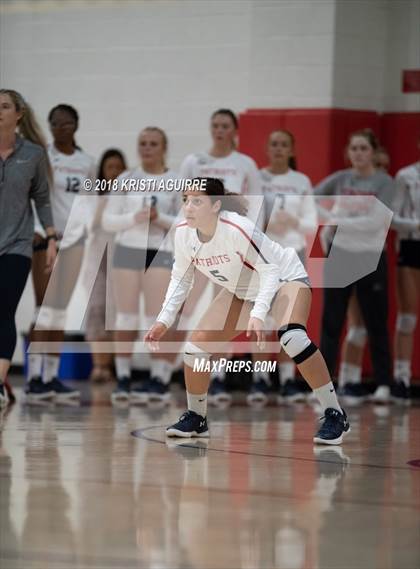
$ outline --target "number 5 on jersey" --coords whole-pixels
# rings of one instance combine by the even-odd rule
[[[210,273],[211,274],[220,281],[223,282],[227,282],[228,280],[225,276],[221,275],[218,270],[211,270]]]

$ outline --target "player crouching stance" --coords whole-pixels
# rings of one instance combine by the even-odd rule
[[[311,304],[311,291],[306,272],[294,250],[282,247],[269,239],[246,217],[242,198],[228,194],[220,180],[206,178],[205,191],[188,191],[183,195],[185,221],[178,225],[175,234],[175,260],[169,285],[162,310],[145,338],[151,350],[159,350],[159,341],[173,323],[193,284],[194,272],[197,269],[222,288],[205,313],[186,346],[184,356],[188,409],[166,432],[167,436],[184,437],[208,437],[207,412],[207,394],[210,375],[208,371],[193,371],[207,368],[198,364],[208,361],[243,330],[247,330],[247,336],[256,335],[258,347],[262,348],[264,341],[264,322],[269,312],[276,324],[281,346],[296,363],[299,370],[313,390],[324,412],[323,423],[313,439],[316,444],[340,444],[344,434],[350,430],[347,416],[340,406],[325,362],[320,352],[307,335],[306,326]]]

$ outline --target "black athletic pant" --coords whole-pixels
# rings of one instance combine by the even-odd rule
[[[321,344],[320,348],[332,376],[335,375],[340,338],[346,316],[349,300],[354,287],[363,318],[367,330],[373,368],[374,379],[378,385],[389,385],[391,381],[391,356],[387,324],[388,312],[388,284],[387,265],[385,253],[382,253],[376,270],[353,284],[344,288],[325,288],[322,324]],[[357,265],[363,262],[363,253],[352,253],[342,250],[340,256],[343,267]],[[326,263],[325,276],[326,282],[331,275]]]
[[[22,295],[31,267],[31,258],[22,255],[6,254],[0,256],[0,359],[11,360],[16,346],[16,341],[17,337],[16,333],[15,316],[18,304]]]

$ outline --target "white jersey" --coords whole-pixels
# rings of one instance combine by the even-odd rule
[[[316,231],[317,225],[317,211],[311,183],[307,176],[299,172],[290,169],[284,174],[273,174],[266,169],[261,169],[260,174],[265,206],[265,216],[266,236],[285,247],[292,247],[300,252],[306,246],[305,235]],[[279,233],[275,226],[276,215],[281,209],[299,220],[298,228],[289,229],[286,233]]]
[[[246,155],[233,150],[228,156],[222,157],[215,157],[206,152],[197,153],[188,155],[184,160],[180,169],[180,177],[185,178],[208,177],[222,180],[227,191],[239,194],[262,196],[260,178],[256,164],[253,159]],[[258,218],[258,205],[256,200],[250,203],[248,218],[255,220]],[[263,204],[261,199],[259,205]]]
[[[72,210],[76,196],[84,195],[84,182],[88,179],[92,181],[93,188],[96,177],[96,171],[94,159],[81,150],[75,149],[74,153],[69,155],[59,152],[54,145],[49,145],[48,154],[53,173],[53,187],[50,194],[54,225],[59,236],[63,236],[60,242],[60,248],[66,248],[78,241],[85,233],[94,208],[95,200],[87,196],[82,200],[77,200],[77,213],[75,208]],[[44,232],[36,221],[35,232],[45,236]]]
[[[171,239],[167,237],[167,233],[173,225],[182,208],[181,192],[166,190],[161,191],[157,189],[148,191],[123,191],[119,193],[110,193],[102,219],[103,228],[107,231],[116,233],[115,242],[126,247],[141,249],[159,249],[165,251],[172,251],[173,247]],[[178,177],[174,171],[169,170],[163,174],[155,175],[146,173],[140,168],[125,172],[118,177],[119,182],[130,179],[139,180],[145,179],[152,180],[172,180]],[[153,221],[147,220],[138,224],[135,219],[136,213],[151,206],[157,207],[158,218]]]
[[[394,216],[392,225],[398,232],[399,239],[420,240],[420,162],[419,162],[403,168],[397,172],[396,177],[397,188],[396,189],[396,196],[393,204]]]
[[[169,327],[174,321],[193,284],[195,268],[207,276],[211,281],[227,289],[241,299],[252,301],[254,305],[250,315],[264,321],[270,309],[272,301],[283,282],[307,278],[307,274],[294,249],[284,248],[267,238],[249,219],[232,212],[222,211],[219,215],[215,233],[210,241],[204,243],[199,240],[196,230],[191,228],[184,222],[178,225],[175,234],[175,259],[170,282],[162,309],[157,319]]]

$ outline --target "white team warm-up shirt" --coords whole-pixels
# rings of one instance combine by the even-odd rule
[[[398,232],[399,239],[420,240],[420,232],[419,228],[420,218],[420,162],[419,162],[403,168],[396,173],[396,196],[393,204],[394,216],[392,225]]]
[[[260,174],[265,203],[265,225],[268,224],[266,234],[271,239],[285,247],[292,247],[299,252],[306,246],[305,235],[315,232],[317,227],[317,211],[311,183],[307,176],[290,168],[286,174],[273,174],[266,169],[261,169]],[[274,227],[270,225],[270,217],[274,221],[276,213],[281,209],[299,219],[299,226],[295,229],[291,229],[282,234],[277,233]]]
[[[94,159],[81,150],[77,149],[70,155],[59,152],[54,145],[48,145],[48,155],[53,173],[53,187],[50,195],[54,224],[58,234],[63,236],[60,242],[60,248],[64,249],[72,245],[80,239],[85,233],[94,213],[96,202],[94,194],[86,196],[84,183],[88,178],[94,187],[96,176],[96,169]],[[35,224],[35,232],[45,236],[44,230],[36,219]],[[78,201],[74,200],[79,196]]]
[[[199,240],[196,230],[188,227],[186,221],[178,225],[175,234],[175,259],[170,282],[162,309],[157,319],[168,327],[172,325],[193,284],[195,268],[207,276],[211,281],[227,289],[241,299],[252,301],[254,305],[250,315],[264,321],[269,311],[273,299],[283,282],[306,278],[307,274],[294,249],[284,248],[267,238],[249,219],[232,212],[222,211],[219,216],[214,236],[209,242],[203,243]]]
[[[102,220],[103,228],[107,231],[116,233],[115,242],[126,247],[142,249],[159,249],[163,251],[173,251],[172,241],[166,237],[168,231],[174,224],[182,209],[182,192],[165,190],[163,191],[123,191],[119,193],[110,192]],[[170,170],[160,175],[146,174],[140,167],[130,171],[125,172],[119,176],[118,181],[132,179],[139,180],[146,179],[159,181],[164,180],[173,180],[178,178],[177,174]],[[158,222],[151,222],[147,221],[140,223],[135,222],[135,213],[152,205],[158,209]]]
[[[180,173],[180,178],[189,178],[204,177],[217,178],[223,181],[226,190],[234,193],[246,195],[262,196],[261,184],[258,169],[253,159],[246,155],[233,150],[227,157],[214,157],[206,152],[197,153],[188,155],[181,164]],[[248,218],[255,220],[258,218],[258,208],[262,203],[262,199],[260,202],[256,201],[250,202]]]

